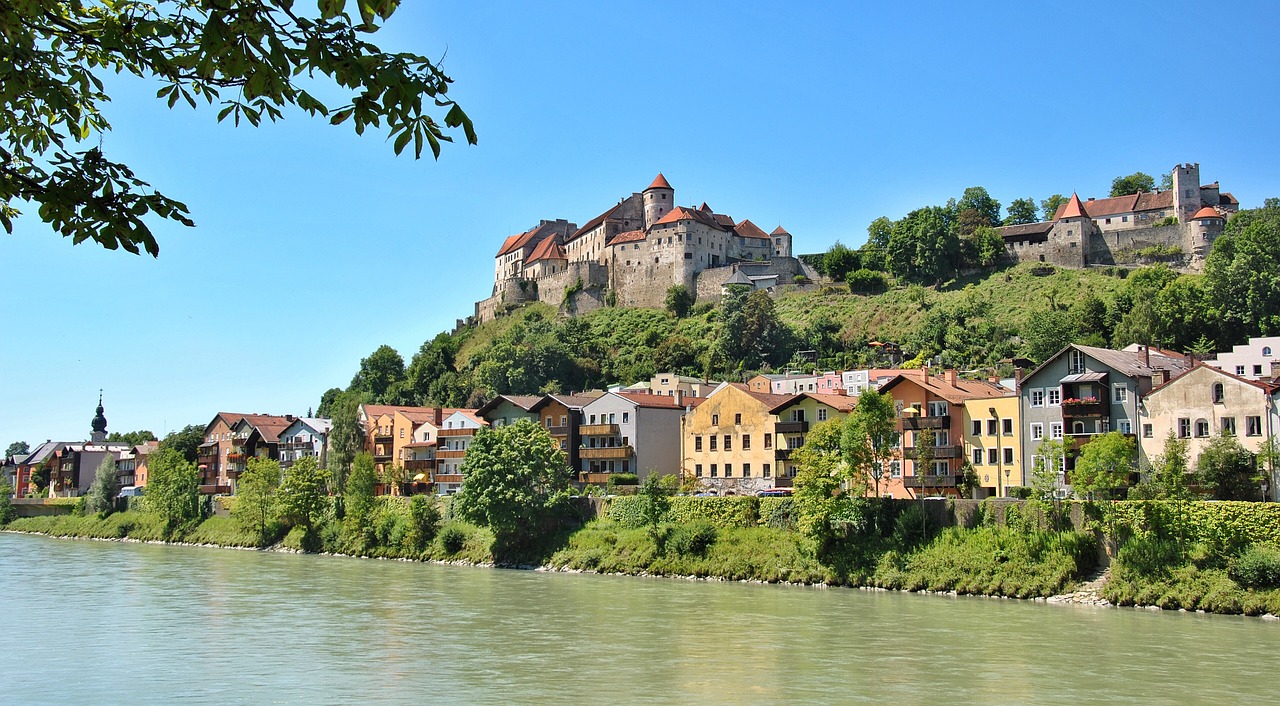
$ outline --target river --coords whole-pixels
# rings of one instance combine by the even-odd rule
[[[6,620],[0,703],[166,704],[191,703],[817,702],[866,703],[1259,703],[1277,700],[1273,661],[1280,648],[1280,625],[1260,619],[866,591],[534,572],[218,549],[68,540],[0,533],[0,607]]]

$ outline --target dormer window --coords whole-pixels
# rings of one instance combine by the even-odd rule
[[[1069,352],[1069,374],[1079,374],[1084,372],[1085,368],[1085,356],[1083,352],[1072,348]]]

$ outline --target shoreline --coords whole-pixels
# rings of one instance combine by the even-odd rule
[[[232,550],[332,557],[452,566],[552,573],[680,580],[691,582],[712,582],[772,585],[830,590],[842,588],[872,592],[887,592],[957,598],[961,597],[1016,601],[1052,605],[1141,610],[1177,613],[1195,613],[1209,615],[1226,615],[1203,610],[1167,609],[1154,605],[1119,606],[1101,597],[1101,590],[1110,575],[1110,569],[1100,572],[1097,578],[1081,581],[1074,591],[1047,597],[1021,598],[1014,596],[946,591],[896,589],[867,585],[843,585],[815,582],[769,581],[758,579],[732,579],[716,576],[679,575],[650,573],[604,572],[590,569],[562,568],[549,565],[509,564],[460,560],[423,559],[404,557],[379,557],[328,552],[310,553],[276,544],[266,547],[253,547],[218,544],[135,539],[128,537],[84,537],[11,529],[0,529],[0,533],[34,536],[63,540],[132,543],[165,546]],[[1255,616],[1242,615],[1238,617],[1254,617],[1270,621],[1280,621],[1280,617],[1270,612]]]

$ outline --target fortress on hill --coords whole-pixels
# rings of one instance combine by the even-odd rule
[[[749,220],[736,221],[728,215],[716,213],[705,203],[696,208],[675,205],[675,190],[660,173],[646,189],[623,199],[580,227],[563,219],[543,220],[530,230],[507,237],[495,257],[495,276],[492,296],[475,304],[476,322],[491,320],[512,306],[531,301],[539,301],[580,313],[611,303],[628,307],[662,307],[669,287],[683,284],[701,301],[718,299],[725,283],[748,284],[771,291],[801,275],[817,279],[815,274],[792,255],[792,236],[780,226],[768,234]]]
[[[1039,262],[1070,268],[1081,268],[1094,265],[1140,264],[1144,259],[1161,259],[1180,269],[1200,271],[1213,241],[1223,230],[1227,218],[1239,209],[1239,201],[1229,193],[1220,191],[1218,182],[1201,185],[1198,164],[1179,164],[1172,171],[1172,189],[1083,201],[1076,194],[1056,211],[1052,219],[1038,223],[999,227],[1008,257],[1016,262]]]

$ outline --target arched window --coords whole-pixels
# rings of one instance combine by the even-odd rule
[[[1080,421],[1074,421],[1072,427],[1072,434],[1083,434],[1085,430],[1084,427],[1084,423]]]
[[[1213,403],[1218,404],[1223,402],[1225,395],[1223,383],[1214,383],[1212,387],[1212,399]]]
[[[1265,356],[1270,356],[1272,355],[1272,351],[1271,347],[1267,346],[1262,349],[1262,355]]]

